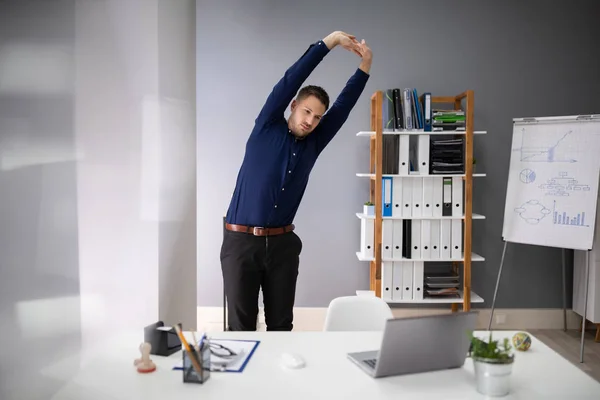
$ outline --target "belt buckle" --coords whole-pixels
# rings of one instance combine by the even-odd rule
[[[253,227],[253,235],[257,236],[261,236],[260,235],[258,232],[259,230],[263,230],[266,228],[262,227]]]

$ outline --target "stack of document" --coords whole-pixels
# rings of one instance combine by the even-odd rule
[[[453,139],[438,139],[432,137],[430,141],[430,174],[463,174],[465,169],[464,166],[464,142],[463,138]]]
[[[458,275],[454,273],[441,273],[439,274],[426,275],[425,280],[425,293],[427,297],[433,297],[437,298],[444,297],[460,297],[459,288],[460,284]]]
[[[464,111],[460,110],[434,110],[432,116],[433,121],[432,124],[432,131],[465,131],[465,115]]]

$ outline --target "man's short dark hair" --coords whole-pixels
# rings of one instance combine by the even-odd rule
[[[325,107],[325,110],[328,110],[330,101],[327,93],[322,87],[313,85],[307,85],[299,91],[297,96],[297,100],[301,100],[312,95],[322,102]]]

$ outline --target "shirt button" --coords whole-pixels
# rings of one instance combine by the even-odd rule
[[[293,153],[293,156],[297,155],[295,154],[297,153]]]
[[[282,191],[286,190],[284,189],[286,188],[282,188]]]
[[[277,205],[273,206],[276,208],[277,208]]]
[[[288,173],[291,173],[291,170],[289,170]]]

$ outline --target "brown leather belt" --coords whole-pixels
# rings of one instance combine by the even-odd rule
[[[293,224],[283,227],[275,227],[269,228],[259,227],[255,227],[240,225],[226,223],[225,228],[230,231],[247,233],[252,234],[256,236],[270,236],[283,234],[294,230],[295,226]]]

